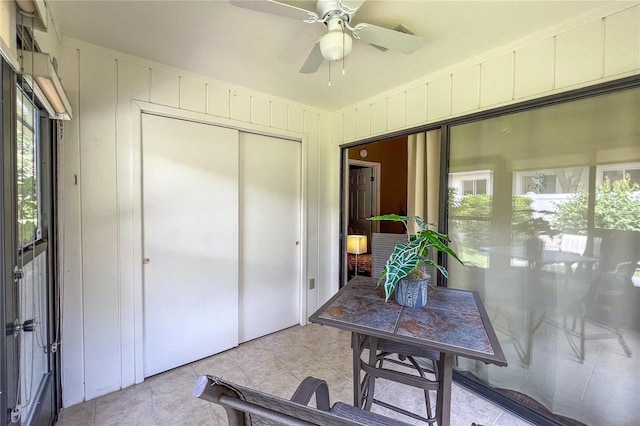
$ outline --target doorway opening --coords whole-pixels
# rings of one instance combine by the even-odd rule
[[[402,137],[364,144],[347,149],[348,177],[345,173],[345,203],[344,232],[347,237],[345,277],[347,281],[356,275],[371,276],[371,238],[373,233],[405,233],[402,223],[369,221],[369,217],[385,214],[407,214],[407,136]],[[355,236],[364,247],[350,248],[347,242]],[[362,242],[363,235],[366,239],[366,243]]]

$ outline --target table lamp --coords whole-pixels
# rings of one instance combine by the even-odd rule
[[[358,276],[358,255],[363,254],[367,252],[367,237],[364,235],[347,235],[347,253],[356,255],[355,271],[355,275]]]

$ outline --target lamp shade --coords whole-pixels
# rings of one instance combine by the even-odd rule
[[[362,254],[367,252],[367,237],[364,235],[347,235],[347,252],[351,254]]]
[[[352,49],[352,37],[340,30],[334,30],[327,33],[320,38],[320,48],[322,55],[326,60],[333,61],[339,60],[349,55]]]

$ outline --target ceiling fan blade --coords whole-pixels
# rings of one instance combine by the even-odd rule
[[[308,56],[304,63],[299,72],[305,74],[311,74],[317,71],[324,60],[320,48],[320,44],[316,43],[314,47]]]
[[[417,36],[365,23],[360,23],[354,27],[353,37],[364,41],[374,45],[401,52],[406,54],[410,54],[418,50],[423,45],[423,39]]]
[[[308,23],[313,23],[318,21],[318,15],[314,12],[272,0],[229,0],[232,5],[239,7],[258,11],[285,17],[296,20],[302,21]]]

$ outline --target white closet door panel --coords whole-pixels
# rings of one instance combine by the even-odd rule
[[[238,288],[238,131],[181,120],[149,115],[143,115],[143,179],[144,257],[150,259],[144,266],[144,373],[146,377],[222,351],[237,345]]]
[[[240,334],[240,342],[247,341],[299,323],[300,303],[300,282],[301,176],[301,143],[259,135],[240,133]]]

